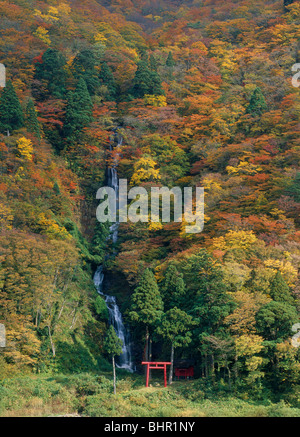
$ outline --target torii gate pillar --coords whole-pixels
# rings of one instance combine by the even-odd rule
[[[146,387],[149,387],[149,377],[150,369],[157,369],[164,370],[164,387],[168,386],[167,385],[167,376],[166,367],[167,365],[171,365],[171,362],[142,362],[142,365],[146,365],[147,366],[146,379]]]

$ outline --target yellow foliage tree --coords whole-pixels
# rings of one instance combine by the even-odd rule
[[[134,167],[134,171],[133,175],[131,179],[131,185],[136,185],[142,183],[140,182],[152,181],[156,181],[160,179],[159,169],[156,169],[157,164],[150,156],[146,155],[142,156],[139,160],[135,162]]]
[[[0,202],[0,228],[1,230],[8,229],[12,229],[12,225],[13,217],[11,209],[7,206]]]
[[[39,26],[33,34],[38,38],[44,43],[47,45],[51,45],[51,39],[50,39],[48,34],[48,30],[41,26]]]
[[[264,265],[269,269],[275,274],[279,270],[282,275],[284,279],[290,287],[294,287],[296,280],[297,282],[298,273],[297,269],[294,267],[290,261],[286,261],[275,259],[268,259],[264,261]]]
[[[54,220],[48,219],[46,218],[44,214],[40,214],[39,218],[38,223],[39,228],[41,228],[41,233],[46,235],[50,238],[65,240],[69,240],[72,238],[71,236],[64,227],[60,227]]]
[[[4,357],[8,358],[9,361],[14,363],[19,366],[34,366],[37,362],[40,351],[40,342],[37,338],[30,322],[30,317],[28,317],[11,313],[7,324],[6,325],[6,336],[7,346],[4,351]]]
[[[244,160],[241,160],[238,165],[237,167],[229,166],[226,167],[226,171],[231,175],[254,175],[263,170],[262,169],[261,167],[248,162]]]
[[[259,368],[263,362],[263,358],[256,355],[263,349],[263,344],[264,338],[257,335],[243,335],[236,338],[235,341],[236,358],[244,358],[245,367],[248,372],[248,376],[246,379],[249,384],[255,384],[256,380],[264,376],[264,373],[259,370]]]
[[[234,293],[231,293],[237,305],[237,306],[233,312],[225,318],[225,323],[230,326],[230,330],[233,334],[237,335],[238,334],[249,335],[255,333],[255,327],[256,323],[255,316],[260,307],[264,304],[268,303],[271,300],[266,295],[262,294],[256,294],[250,293],[244,290],[240,290]]]
[[[94,35],[94,39],[95,43],[100,43],[105,45],[107,42],[108,41],[106,37],[100,32],[99,32]]]
[[[257,241],[257,238],[253,232],[254,231],[243,231],[245,230],[235,231],[231,230],[224,236],[218,237],[213,239],[213,247],[219,250],[226,251],[230,249],[247,249],[253,244]]]
[[[162,96],[150,95],[146,94],[144,97],[144,101],[146,105],[148,105],[156,107],[163,107],[167,106],[166,97],[161,95]]]
[[[22,158],[26,161],[30,161],[32,160],[33,148],[32,141],[24,137],[22,137],[17,141],[17,145],[18,151],[21,157]]]

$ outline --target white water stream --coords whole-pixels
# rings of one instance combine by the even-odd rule
[[[103,293],[103,285],[105,276],[103,267],[101,264],[97,269],[94,276],[94,283],[98,293],[104,297],[109,313],[109,323],[114,326],[117,336],[123,341],[123,351],[116,363],[117,367],[125,369],[131,372],[134,370],[131,355],[131,350],[129,333],[124,324],[122,319],[122,315],[116,301],[116,297],[109,295]],[[107,185],[115,190],[116,196],[118,199],[119,184],[117,172],[117,162],[115,162],[113,166],[107,169]],[[110,234],[108,238],[112,240],[113,244],[117,243],[118,237],[119,222],[115,222],[110,228]],[[122,137],[118,135],[118,143],[116,147],[119,148],[122,144]],[[110,143],[110,149],[112,152],[112,146]]]

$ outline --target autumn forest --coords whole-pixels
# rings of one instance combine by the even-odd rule
[[[300,356],[298,348],[300,280],[300,146],[299,142],[300,80],[294,80],[300,68],[300,2],[291,0],[43,0],[0,1],[0,63],[5,66],[6,83],[0,90],[0,323],[5,327],[6,345],[0,348],[0,415],[50,415],[72,413],[85,416],[262,415],[300,415]],[[204,231],[197,233],[186,233],[186,223],[157,221],[120,223],[117,229],[96,219],[97,189],[110,183],[111,174],[128,181],[129,188],[139,186],[149,191],[152,187],[204,187]],[[147,392],[142,361],[169,361],[167,388],[163,388],[161,374],[152,372]],[[193,367],[194,376],[190,381],[176,378],[175,368],[185,362]],[[127,333],[123,341],[111,319],[113,310],[120,329]],[[125,339],[131,356],[123,366]],[[218,403],[221,398],[229,402],[226,412]]]

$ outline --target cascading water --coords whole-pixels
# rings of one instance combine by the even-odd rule
[[[116,301],[116,297],[104,294],[103,291],[103,285],[105,276],[103,267],[101,264],[97,269],[94,276],[94,283],[97,290],[100,295],[104,296],[109,313],[109,323],[113,325],[117,335],[123,341],[123,351],[119,358],[118,357],[117,367],[125,369],[133,373],[133,366],[131,356],[131,350],[129,333],[123,322],[121,313]],[[107,169],[107,185],[115,190],[116,196],[118,200],[119,183],[117,172],[117,158],[112,167]],[[108,239],[112,240],[113,244],[117,244],[118,236],[119,223],[117,222],[110,226],[110,233]],[[117,149],[122,145],[122,137],[118,135],[118,140]],[[110,144],[110,149],[112,152],[112,144]]]

